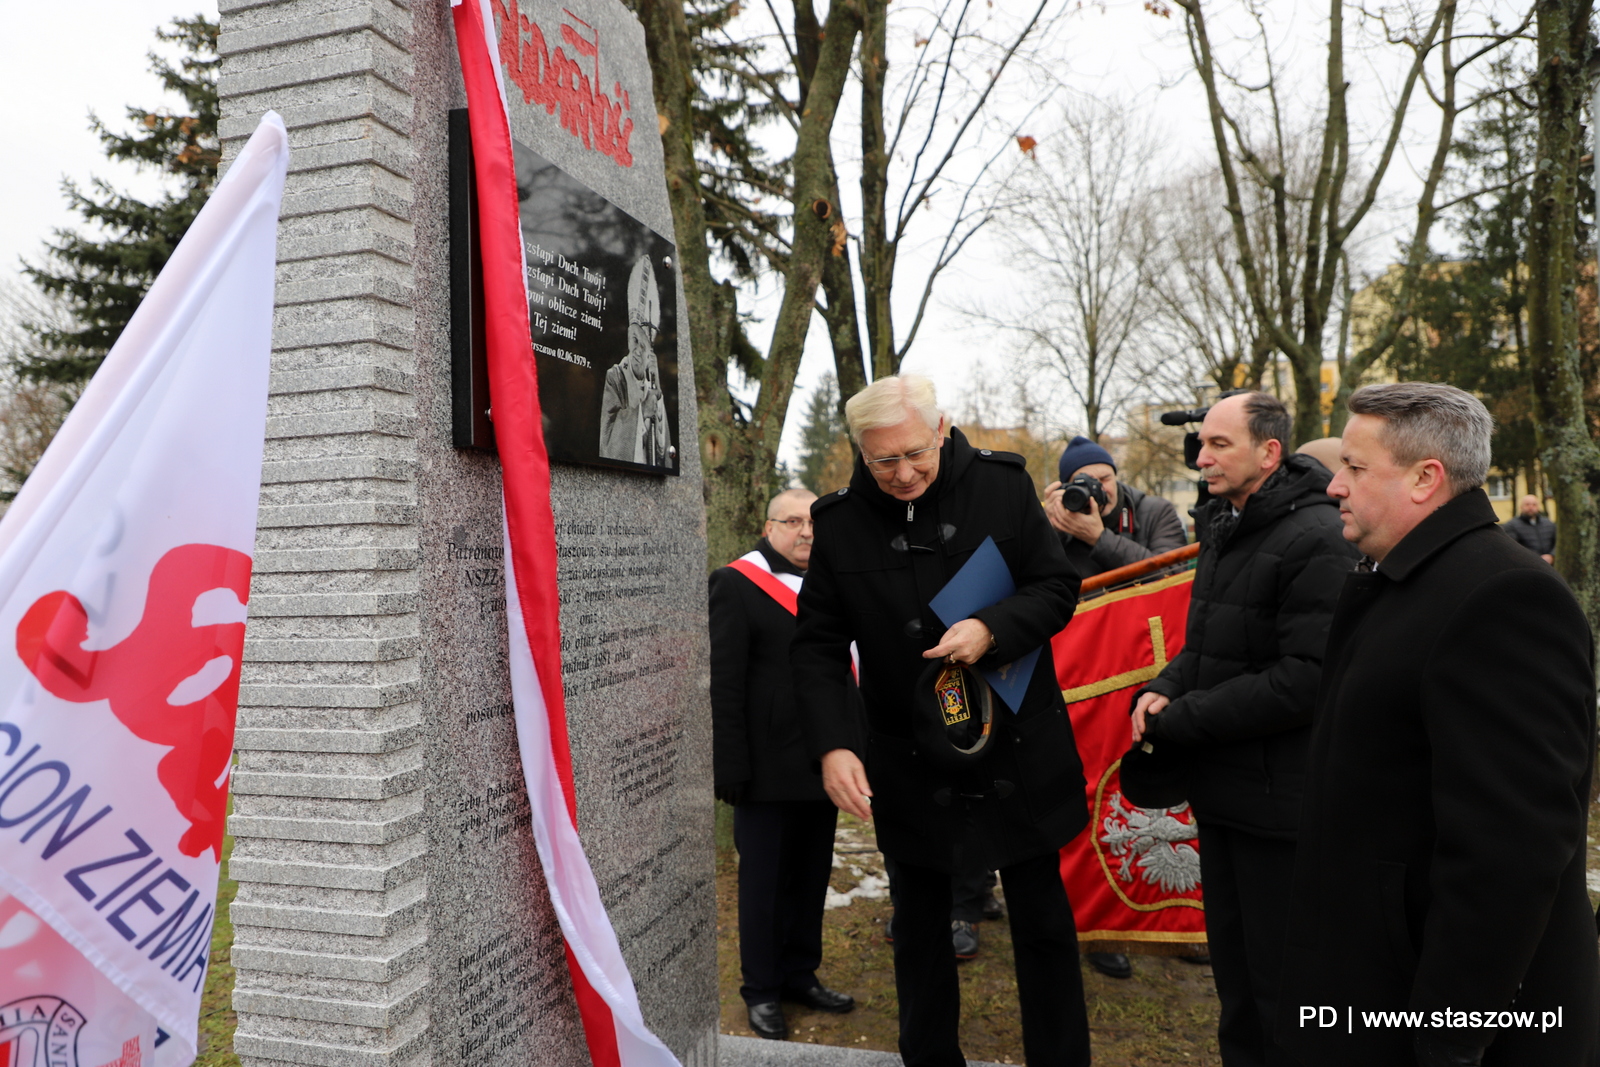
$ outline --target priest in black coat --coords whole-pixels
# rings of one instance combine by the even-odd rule
[[[1600,1012],[1595,921],[1585,888],[1587,814],[1596,725],[1592,635],[1560,575],[1505,535],[1481,486],[1489,461],[1490,416],[1478,399],[1446,385],[1400,383],[1366,387],[1352,395],[1339,472],[1328,490],[1339,502],[1346,535],[1367,557],[1346,581],[1330,630],[1301,824],[1278,1025],[1279,1040],[1307,1067],[1506,1064],[1575,1067],[1595,1062]]]
[[[822,987],[816,973],[822,957],[822,918],[832,865],[836,812],[807,753],[791,684],[789,648],[795,628],[795,604],[812,551],[811,492],[791,489],[771,500],[763,537],[752,552],[711,574],[709,587],[714,783],[717,798],[734,805],[734,838],[739,857],[739,920],[742,992],[752,1030],[763,1038],[782,1039],[788,1035],[780,1000],[789,999],[823,1012],[847,1012],[854,1007],[853,997]],[[853,697],[847,686],[840,698]]]
[[[931,381],[909,375],[882,378],[847,403],[847,421],[861,450],[850,485],[813,505],[817,540],[802,593],[792,655],[795,689],[829,795],[841,809],[874,821],[879,848],[896,863],[895,970],[900,1013],[900,1050],[907,1067],[959,1067],[960,994],[950,936],[951,873],[999,870],[1010,915],[1026,1061],[1035,1067],[1088,1064],[1089,1044],[1073,916],[1060,879],[1058,850],[1088,822],[1083,775],[1048,644],[1073,615],[1079,582],[1046,518],[1020,455],[973,448],[939,413]],[[999,707],[988,747],[965,769],[945,769],[916,726],[918,679],[932,660],[1000,668],[1037,649],[1040,653],[1017,712]],[[993,539],[1016,587],[1014,594],[946,628],[929,604],[988,537]],[[842,698],[851,641],[858,646],[866,730]]]

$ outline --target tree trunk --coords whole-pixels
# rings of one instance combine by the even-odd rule
[[[847,247],[836,255],[830,254],[824,265],[822,283],[828,306],[822,313],[829,330],[830,341],[835,361],[835,373],[839,394],[839,411],[842,419],[844,402],[867,386],[856,298]]]
[[[1302,352],[1302,358],[1288,358],[1295,392],[1293,442],[1285,442],[1285,451],[1291,451],[1301,444],[1325,436],[1321,389],[1321,350],[1309,347]]]
[[[837,108],[847,80],[862,19],[858,3],[836,0],[830,9],[813,78],[809,87],[793,160],[793,231],[783,299],[777,314],[765,370],[749,428],[757,450],[773,467],[817,292],[827,261],[844,230],[841,206],[829,199],[835,195],[830,139]]]
[[[849,256],[848,242],[836,238],[824,262],[821,285],[828,305],[819,311],[828,328],[830,344],[834,357],[838,416],[843,423],[846,402],[867,386],[865,354],[862,343],[856,294]],[[840,203],[837,175],[833,168],[830,148],[830,201],[835,204]]]
[[[1579,357],[1576,288],[1578,284],[1576,232],[1586,63],[1593,49],[1588,30],[1594,0],[1540,0],[1536,6],[1538,58],[1535,80],[1538,97],[1537,161],[1532,186],[1528,241],[1527,332],[1537,440],[1561,520],[1555,565],[1576,594],[1593,631],[1600,633],[1600,447],[1590,436],[1585,422]]]
[[[887,70],[886,47],[887,0],[863,0],[861,56],[861,112],[862,172],[860,181],[863,206],[861,245],[861,267],[865,299],[871,374],[874,379],[898,373],[890,298],[894,266],[895,247],[888,236],[887,196],[889,159],[884,120],[884,99]]]
[[[751,483],[757,468],[736,422],[727,387],[728,359],[737,318],[732,287],[718,285],[711,272],[706,220],[695,156],[691,105],[694,89],[691,42],[681,0],[639,0],[637,11],[645,27],[664,156],[665,175],[674,224],[680,274],[687,306],[695,392],[699,416],[697,436],[703,463],[708,542],[708,567],[719,566],[748,550]]]
[[[848,242],[838,240],[839,232],[835,231],[829,254],[824,263],[821,283],[826,299],[826,307],[819,309],[828,329],[831,348],[834,354],[839,416],[843,421],[845,402],[867,385],[865,355],[862,345],[857,298],[849,258]],[[805,99],[821,56],[819,31],[809,0],[796,0],[796,43],[811,42],[798,48],[795,62],[802,90],[800,110],[805,111]],[[827,148],[828,199],[834,206],[842,203],[829,139]],[[863,63],[868,52],[867,31],[864,26],[862,49]],[[836,216],[837,225],[843,226],[843,218]]]
[[[828,141],[861,24],[859,8],[842,0],[832,6],[826,27],[801,35],[819,48],[813,75],[807,84],[794,166],[794,234],[783,299],[750,422],[740,420],[727,388],[728,360],[738,325],[734,287],[717,282],[711,273],[706,221],[696,158],[691,106],[695,90],[692,45],[682,0],[637,0],[637,10],[644,25],[658,108],[667,183],[689,320],[703,466],[709,567],[719,566],[745,552],[760,535],[785,418],[817,290],[833,246],[840,209],[830,196],[833,179]],[[804,22],[803,3],[796,13]]]
[[[638,13],[646,29],[664,158],[664,169],[674,224],[680,272],[689,314],[689,329],[693,351],[696,397],[702,423],[716,420],[719,407],[726,409],[726,352],[716,353],[715,337],[719,330],[718,314],[721,297],[711,273],[706,239],[707,226],[694,153],[691,102],[694,89],[690,39],[681,0],[639,0]],[[720,368],[712,363],[714,353],[723,355]]]

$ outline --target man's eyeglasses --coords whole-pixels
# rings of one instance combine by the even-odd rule
[[[934,462],[940,446],[938,444],[902,455],[865,460],[866,465],[873,471],[879,473],[890,473],[896,470],[902,462],[909,462],[914,469],[925,470]]]
[[[769,521],[783,526],[792,531],[813,527],[815,522],[810,518],[791,518],[787,519],[773,519]]]

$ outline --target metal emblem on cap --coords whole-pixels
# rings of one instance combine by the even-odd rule
[[[935,691],[943,717],[945,726],[949,727],[970,720],[972,715],[967,695],[963,670],[958,667],[947,667],[940,675],[935,684]]]

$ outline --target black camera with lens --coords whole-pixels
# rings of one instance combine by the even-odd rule
[[[1086,514],[1090,513],[1091,508],[1103,509],[1108,502],[1108,497],[1099,479],[1087,474],[1078,474],[1065,484],[1062,491],[1061,505],[1064,510]]]

